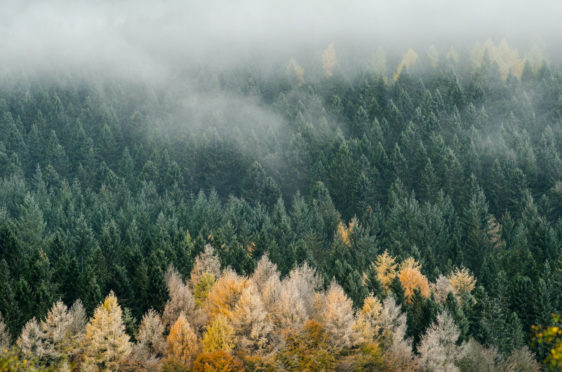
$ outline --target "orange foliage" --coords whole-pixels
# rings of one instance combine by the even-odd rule
[[[287,335],[285,348],[278,356],[282,364],[287,370],[296,371],[326,371],[333,370],[336,359],[334,351],[329,342],[329,336],[320,323],[310,319],[301,329],[292,332]]]
[[[226,270],[222,276],[217,281],[208,293],[206,305],[206,309],[208,314],[211,319],[221,314],[230,319],[233,310],[241,296],[243,290],[249,286],[249,280],[236,274],[233,270]]]
[[[428,297],[430,294],[430,289],[428,280],[420,271],[420,265],[412,258],[407,258],[402,264],[398,276],[402,286],[404,290],[404,296],[407,302],[409,301],[414,292],[415,289],[419,289],[423,297]]]
[[[193,365],[192,372],[210,372],[215,371],[226,372],[245,371],[244,367],[240,360],[232,356],[225,352],[221,351],[215,351],[217,352],[205,353],[199,354]]]

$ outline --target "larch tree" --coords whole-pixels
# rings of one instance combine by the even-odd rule
[[[148,367],[157,365],[159,360],[164,354],[166,350],[166,341],[164,337],[165,326],[164,325],[159,314],[151,308],[142,318],[136,337],[137,342],[134,349],[135,358],[140,362]]]
[[[1,311],[0,314],[0,352],[10,347],[11,343],[11,336],[3,317]]]
[[[319,321],[330,336],[330,341],[334,347],[338,349],[351,347],[357,345],[361,340],[360,333],[354,328],[355,320],[352,301],[344,292],[342,288],[333,280],[325,295],[325,300],[319,314]]]
[[[234,330],[229,321],[223,314],[218,314],[207,327],[202,340],[202,351],[205,353],[210,353],[218,351],[230,352],[234,346]]]
[[[250,278],[253,283],[260,293],[263,293],[263,289],[267,282],[270,278],[275,277],[279,278],[280,274],[275,264],[271,262],[267,253],[265,253],[260,259],[257,264],[256,268]]]
[[[86,333],[84,337],[84,361],[83,363],[86,368],[96,368],[103,371],[108,371],[117,370],[121,362],[131,351],[131,346],[129,337],[125,332],[125,327],[122,320],[122,310],[118,303],[115,295],[111,292],[100,306],[96,308],[92,317],[86,327]]]
[[[272,312],[277,333],[283,330],[299,328],[308,320],[309,316],[306,306],[297,288],[289,280],[284,280],[281,284],[281,289],[279,293],[278,300],[274,303]],[[313,292],[310,296],[314,296]]]
[[[42,360],[46,355],[46,350],[44,344],[44,334],[40,326],[35,317],[34,317],[25,324],[16,343],[19,348],[24,355],[29,358],[35,358]]]
[[[380,315],[375,323],[379,328],[381,333],[380,342],[385,346],[383,352],[384,358],[388,364],[393,366],[392,368],[397,371],[409,371],[415,368],[416,363],[413,356],[411,339],[405,339],[407,325],[406,314],[402,312],[401,306],[397,305],[392,296],[388,296],[384,301]]]
[[[189,287],[184,282],[176,269],[170,266],[166,274],[166,283],[168,290],[170,299],[166,302],[162,319],[164,323],[167,327],[171,327],[182,312],[187,315],[191,315],[195,309],[195,301]]]
[[[453,287],[452,287],[449,279],[443,275],[439,275],[435,283],[430,283],[431,292],[434,296],[435,300],[440,303],[444,303],[449,293],[453,292]]]
[[[206,244],[203,252],[197,256],[192,270],[190,279],[192,288],[194,288],[197,284],[204,273],[209,273],[213,275],[215,279],[220,277],[221,271],[221,267],[219,259],[215,253],[213,248],[210,244]]]
[[[230,269],[224,271],[222,276],[217,281],[208,294],[206,304],[205,306],[207,313],[211,319],[221,314],[230,319],[231,314],[240,298],[244,289],[248,287],[250,282],[247,278],[240,276]]]
[[[64,357],[72,346],[72,336],[71,332],[73,323],[73,316],[68,310],[67,306],[61,301],[57,301],[49,311],[45,320],[41,322],[41,326],[44,337],[44,345],[47,358],[53,361],[58,361]]]
[[[461,360],[465,352],[464,345],[458,346],[457,342],[460,336],[460,332],[453,319],[445,310],[437,316],[437,322],[432,324],[423,337],[418,348],[419,356],[419,364],[423,371],[434,371],[455,372],[460,371],[455,362]]]
[[[326,49],[324,51],[322,55],[322,63],[325,73],[327,77],[331,77],[333,74],[333,69],[335,66],[337,62],[336,52],[334,47],[334,43],[330,43]]]
[[[461,295],[466,292],[470,293],[474,289],[476,284],[476,280],[469,270],[463,267],[464,268],[458,268],[452,273],[448,277],[453,292],[460,302]]]
[[[373,342],[380,332],[380,325],[378,321],[383,308],[381,302],[374,296],[371,295],[365,299],[362,308],[358,312],[356,322],[354,326],[355,330],[360,333],[362,339],[366,342]]]
[[[376,277],[383,287],[385,294],[389,291],[393,280],[396,275],[398,265],[395,263],[395,259],[391,256],[390,256],[386,250],[383,254],[377,256],[376,261],[370,265],[373,267],[376,273]]]
[[[253,283],[245,288],[232,314],[232,322],[236,335],[236,346],[240,349],[248,352],[252,354],[259,354],[263,353],[269,349],[271,345],[271,333],[273,329],[273,325],[260,297],[256,287]]]
[[[167,352],[168,358],[174,362],[190,367],[195,357],[199,351],[199,344],[195,333],[182,312],[172,327],[166,340],[167,346]]]
[[[428,279],[421,273],[419,264],[414,259],[410,257],[403,262],[400,266],[398,277],[403,288],[406,301],[409,301],[414,293],[414,289],[419,289],[422,296],[429,297],[430,291]]]

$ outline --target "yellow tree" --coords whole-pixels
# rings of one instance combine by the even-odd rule
[[[334,43],[330,43],[326,49],[324,51],[322,55],[322,63],[325,73],[327,77],[331,77],[333,74],[333,69],[335,66],[337,62],[336,52],[334,47]]]
[[[234,346],[234,328],[230,325],[228,320],[224,315],[220,314],[214,318],[212,322],[208,325],[202,340],[202,348],[204,353],[210,353],[218,351],[230,352]]]
[[[100,306],[96,308],[92,317],[86,327],[86,333],[84,337],[84,367],[89,368],[96,368],[103,371],[113,371],[118,369],[121,362],[131,351],[131,345],[129,340],[129,336],[125,333],[125,327],[122,320],[122,310],[118,303],[116,296],[111,292]]]
[[[414,259],[410,257],[403,262],[400,266],[400,270],[398,274],[399,279],[404,290],[404,296],[407,302],[409,301],[414,292],[415,289],[419,289],[423,297],[428,297],[430,293],[429,283],[427,279],[420,271],[420,265]]]
[[[199,351],[199,346],[196,335],[189,323],[187,321],[182,312],[172,327],[166,341],[167,341],[168,358],[174,362],[190,367],[195,357]]]
[[[255,286],[252,284],[244,289],[240,298],[232,314],[232,322],[236,335],[236,345],[239,349],[252,354],[260,354],[268,350],[271,345],[270,338],[273,327],[272,323]]]
[[[330,341],[334,347],[338,349],[355,346],[361,341],[360,333],[354,328],[355,320],[352,302],[346,295],[341,287],[333,280],[324,298],[324,302],[319,314],[319,320],[323,327],[328,332]]]
[[[391,284],[396,275],[396,270],[398,265],[395,263],[395,259],[391,256],[390,256],[386,250],[383,254],[377,256],[376,261],[370,265],[376,272],[377,279],[381,284],[386,295],[388,293]]]
[[[231,313],[239,300],[243,290],[250,284],[249,280],[236,274],[233,270],[229,269],[224,272],[209,292],[205,306],[208,314],[211,319],[221,314],[230,319]]]
[[[365,299],[362,307],[357,314],[357,319],[354,327],[356,331],[360,333],[362,339],[368,342],[373,342],[380,332],[380,326],[378,320],[380,318],[382,310],[382,304],[377,298],[371,295]]]
[[[414,50],[410,48],[404,55],[400,63],[394,76],[394,80],[396,81],[399,77],[402,72],[403,69],[405,68],[409,69],[410,68],[416,63],[418,59],[418,55],[417,54]]]
[[[448,278],[453,292],[458,299],[462,298],[461,297],[462,293],[466,292],[470,293],[474,289],[476,284],[476,280],[469,270],[463,267],[464,268],[457,268],[454,272],[450,274]]]
[[[202,275],[206,273],[209,273],[213,275],[215,279],[219,277],[221,273],[221,268],[219,258],[215,254],[213,247],[209,243],[205,247],[203,252],[197,256],[195,261],[194,266],[191,272],[191,285],[193,289],[199,282]]]

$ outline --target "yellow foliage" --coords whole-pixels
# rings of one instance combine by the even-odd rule
[[[413,258],[411,257],[409,257],[403,261],[400,265],[400,269],[401,271],[405,269],[414,269],[419,271],[421,269],[421,265]]]
[[[196,335],[192,328],[186,320],[182,312],[170,330],[170,332],[167,338],[168,358],[177,363],[180,363],[187,366],[191,365],[193,358],[197,355],[199,348]]]
[[[287,70],[288,71],[290,71],[294,72],[297,77],[298,81],[298,85],[301,86],[304,82],[304,69],[299,65],[298,64],[294,58],[291,58],[288,65]]]
[[[359,332],[364,341],[368,343],[373,342],[381,329],[377,323],[383,309],[381,302],[375,297],[371,295],[365,299],[362,307],[357,314],[357,318],[354,329]]]
[[[481,46],[478,42],[472,50],[471,55],[472,61],[475,66],[481,66],[484,60],[484,56],[487,55],[490,61],[497,64],[503,79],[506,79],[510,71],[520,79],[524,66],[524,59],[520,58],[518,50],[510,47],[504,38],[497,46],[492,39],[487,39]]]
[[[234,330],[227,318],[223,315],[217,315],[207,328],[202,340],[203,353],[210,353],[218,351],[230,352],[234,346]]]
[[[109,371],[117,370],[121,362],[131,351],[131,345],[129,341],[129,337],[125,332],[125,327],[122,321],[122,311],[112,291],[105,299],[103,304],[96,308],[94,315],[86,327],[86,333],[84,339],[85,356],[84,364],[86,366]]]
[[[430,289],[428,280],[420,271],[420,267],[418,263],[414,260],[410,258],[404,261],[401,266],[398,276],[400,280],[402,286],[404,290],[404,296],[407,302],[409,301],[414,293],[414,290],[419,289],[423,297],[428,297],[430,294]]]
[[[471,292],[475,288],[476,280],[471,274],[468,269],[464,268],[457,268],[454,272],[450,274],[448,278],[452,288],[453,293],[457,296],[460,296],[464,292]]]
[[[455,48],[451,46],[449,50],[446,55],[446,59],[453,62],[458,63],[459,61],[459,55]]]
[[[231,318],[231,314],[241,296],[244,289],[249,286],[249,281],[246,277],[241,277],[231,270],[226,270],[223,274],[212,287],[208,294],[206,304],[206,309],[208,314],[211,319],[221,314],[225,316],[229,319]]]
[[[331,77],[333,75],[333,71],[332,71],[335,66],[337,62],[336,52],[335,51],[334,44],[330,43],[328,47],[324,51],[322,55],[322,62],[325,73],[327,77]]]
[[[337,229],[337,233],[338,235],[347,246],[351,246],[350,237],[351,235],[355,226],[355,220],[353,220],[348,224],[347,228],[341,221],[338,225]]]
[[[395,259],[389,255],[386,250],[382,255],[378,255],[375,262],[371,264],[371,268],[375,270],[377,274],[377,279],[383,287],[385,293],[387,293],[393,280],[396,275],[397,264],[395,263]]]
[[[404,55],[400,63],[394,76],[394,80],[396,81],[399,77],[404,67],[405,68],[411,68],[416,62],[418,58],[418,56],[416,52],[411,48],[410,48]]]
[[[215,278],[213,274],[206,272],[199,279],[199,280],[195,285],[193,289],[193,295],[195,299],[195,303],[197,306],[202,307],[206,300],[211,289],[215,283]]]

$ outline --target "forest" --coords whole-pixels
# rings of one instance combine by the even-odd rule
[[[175,71],[175,85],[163,86],[139,80],[66,72],[49,75],[6,69],[0,71],[0,371],[135,371],[524,371],[562,371],[562,66],[537,53],[521,54],[505,41],[488,40],[471,48],[388,51],[380,48],[364,64],[333,43],[305,57],[289,58],[262,70],[251,63],[221,68],[189,67]]]

